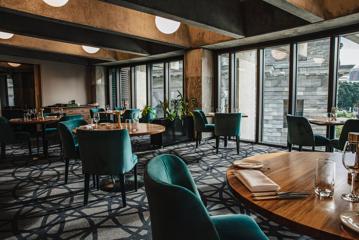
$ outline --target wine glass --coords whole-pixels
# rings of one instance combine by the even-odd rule
[[[98,123],[100,120],[100,116],[99,112],[96,112],[95,114],[94,112],[93,121],[95,124],[97,128]]]
[[[356,177],[359,172],[359,154],[358,150],[359,146],[359,142],[353,141],[347,141],[345,145],[343,150],[342,161],[344,166],[348,171],[351,175],[351,193],[343,194],[342,197],[345,201],[354,202],[359,202],[359,195],[356,194],[355,189],[355,183]]]

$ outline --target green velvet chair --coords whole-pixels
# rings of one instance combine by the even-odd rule
[[[4,159],[6,156],[6,145],[26,142],[28,145],[29,155],[31,158],[32,154],[31,137],[31,136],[29,132],[18,131],[14,131],[8,120],[4,117],[0,117],[0,134],[1,154],[1,159]]]
[[[239,154],[240,146],[240,136],[241,124],[242,114],[240,113],[216,113],[214,118],[215,128],[215,129],[214,133],[216,138],[216,153],[218,154],[219,145],[220,137],[224,137],[224,142],[225,148],[227,145],[228,137],[232,137],[232,136],[236,138],[236,142],[237,154]]]
[[[110,115],[104,114],[100,114],[100,119],[99,123],[105,123],[112,122],[110,118]],[[102,108],[97,108],[97,107],[95,108],[91,108],[90,111],[90,116],[92,120],[93,118],[95,113],[105,112],[104,111],[106,110]]]
[[[138,120],[140,117],[140,109],[127,109],[121,116],[121,117],[123,121],[130,120]]]
[[[153,110],[149,112],[145,115],[144,115],[140,118],[140,122],[143,123],[151,123],[156,117],[156,111],[154,108]]]
[[[257,240],[268,239],[261,230],[254,220],[248,216],[239,214],[232,215],[210,216],[201,200],[198,190],[185,163],[178,157],[173,155],[165,154],[156,157],[149,161],[146,167],[144,178],[146,192],[149,204],[152,233],[152,240],[235,240],[240,239]]]
[[[202,139],[202,133],[205,132],[214,132],[215,126],[215,124],[209,124],[205,115],[203,111],[201,110],[195,110],[191,113],[193,113],[194,122],[194,126],[196,134],[196,149],[200,143]]]
[[[123,205],[126,206],[125,183],[125,179],[124,174],[133,170],[134,176],[135,189],[137,192],[137,163],[138,161],[137,156],[132,153],[131,141],[127,129],[116,131],[88,131],[80,130],[77,132],[78,136],[80,152],[80,156],[82,163],[82,170],[85,176],[85,185],[84,204],[86,205],[88,201],[89,183],[89,179],[91,174],[98,176],[104,175],[117,176],[120,178]]]
[[[299,151],[301,151],[303,146],[311,146],[313,151],[315,151],[315,147],[318,146],[327,146],[329,145],[329,141],[330,140],[325,137],[319,135],[315,135],[309,122],[305,117],[299,116],[294,116],[289,114],[287,115],[288,131],[287,137],[288,147],[289,151],[291,151],[293,145],[298,145],[299,147]]]
[[[80,159],[79,154],[78,140],[76,136],[73,132],[74,129],[80,126],[88,124],[85,120],[81,119],[76,119],[74,120],[64,121],[58,123],[58,130],[60,137],[62,149],[62,157],[64,158],[65,162],[65,184],[69,183],[68,182],[68,177],[69,163],[70,159],[74,159],[75,160]]]
[[[330,146],[337,149],[342,151],[346,142],[348,138],[348,133],[351,132],[359,132],[359,120],[357,119],[350,119],[346,121],[344,125],[341,133],[339,139],[334,139],[330,140]]]
[[[118,110],[119,111],[127,109],[126,108],[122,106],[121,106],[114,107],[114,110]]]

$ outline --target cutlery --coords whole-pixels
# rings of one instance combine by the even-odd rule
[[[253,197],[253,200],[259,201],[260,200],[267,200],[284,199],[299,199],[308,197],[310,195],[304,194],[306,195],[281,195],[269,196]]]
[[[310,195],[310,193],[304,192],[275,192],[271,191],[273,192],[264,192],[252,193],[252,196],[255,197],[271,196],[275,196],[290,195]]]

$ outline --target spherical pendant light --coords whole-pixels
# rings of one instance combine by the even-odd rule
[[[1,32],[0,30],[0,39],[5,39],[6,40],[11,38],[15,35],[14,34],[6,32]]]
[[[61,7],[67,4],[68,0],[43,0],[45,3],[53,7]]]
[[[8,62],[8,65],[12,67],[18,67],[22,65],[20,63],[16,63]]]
[[[155,18],[155,22],[157,29],[161,32],[165,34],[171,34],[175,32],[179,29],[181,23],[180,22],[165,18],[157,16]]]
[[[94,47],[83,45],[82,46],[83,50],[86,52],[90,54],[94,54],[98,52],[100,49],[101,48]]]

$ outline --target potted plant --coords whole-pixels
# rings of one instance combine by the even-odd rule
[[[146,105],[142,111],[141,115],[143,116],[141,117],[140,121],[145,123],[149,123],[156,118],[156,110],[150,106],[148,105]]]

